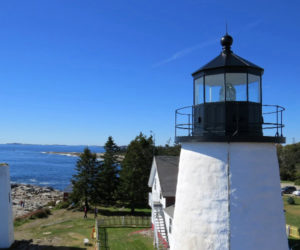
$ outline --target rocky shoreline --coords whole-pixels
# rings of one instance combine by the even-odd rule
[[[13,212],[14,218],[20,217],[38,209],[45,207],[49,202],[53,202],[58,203],[63,200],[63,191],[56,190],[51,187],[43,187],[27,184],[11,184],[11,194],[13,205]]]

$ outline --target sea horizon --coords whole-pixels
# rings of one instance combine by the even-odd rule
[[[10,171],[11,183],[28,184],[45,187],[48,186],[61,191],[65,189],[70,183],[73,174],[75,174],[75,168],[78,157],[73,155],[65,154],[66,155],[51,154],[46,152],[66,152],[64,153],[76,152],[81,153],[87,145],[46,145],[36,144],[6,143],[4,144],[0,144],[0,162],[7,163],[10,167]],[[88,146],[92,152],[98,153],[102,153],[105,151],[103,146]]]

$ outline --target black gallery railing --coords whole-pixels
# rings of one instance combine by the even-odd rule
[[[268,133],[268,136],[283,137],[283,126],[284,128],[283,119],[283,113],[286,109],[284,107],[277,105],[262,105],[262,120],[259,124],[264,132],[264,135]],[[193,131],[198,127],[203,126],[198,124],[194,123],[194,106],[187,106],[177,109],[175,112],[175,137],[180,136],[193,136]],[[216,131],[209,129],[209,126],[206,126],[206,128],[200,127],[210,133],[219,132],[221,131]]]

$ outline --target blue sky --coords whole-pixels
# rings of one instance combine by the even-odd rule
[[[148,135],[152,129],[158,144],[165,144],[170,137],[174,140],[174,112],[176,108],[192,104],[192,73],[220,53],[221,49],[219,40],[225,32],[225,23],[228,22],[228,29],[234,40],[232,48],[235,53],[266,69],[263,78],[263,103],[268,104],[278,104],[286,107],[284,119],[286,126],[284,133],[289,143],[293,140],[300,141],[299,123],[300,59],[300,2],[296,0],[282,1],[217,1],[213,0],[159,1],[122,1],[56,0],[28,1],[1,1],[0,6],[0,143],[14,142],[50,144],[78,144],[103,145],[109,135],[113,136],[116,142],[121,145],[128,144],[140,131]]]

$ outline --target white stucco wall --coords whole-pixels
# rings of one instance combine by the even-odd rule
[[[266,249],[279,250],[288,249],[285,228],[285,221],[281,193],[279,169],[275,145],[270,143],[232,143],[229,148],[230,152],[230,157],[229,161],[231,177],[230,212],[231,238],[231,249],[240,249],[241,244],[245,249]]]
[[[180,158],[173,226],[173,244],[170,249],[208,250],[212,249],[251,250],[263,250],[268,249],[288,250],[287,239],[284,229],[285,225],[282,200],[281,199],[279,174],[276,150],[274,144],[262,143],[183,143]]]
[[[9,166],[4,164],[0,164],[0,219],[0,248],[9,248],[13,242],[14,240],[13,218],[12,209],[11,192],[10,179],[9,170]]]
[[[170,248],[178,250],[186,249],[193,250],[228,249],[228,204],[227,200],[228,196],[227,189],[227,144],[219,143],[220,144],[212,143],[195,143],[190,144],[182,144],[182,147],[180,156],[175,205],[173,227],[173,244]]]

